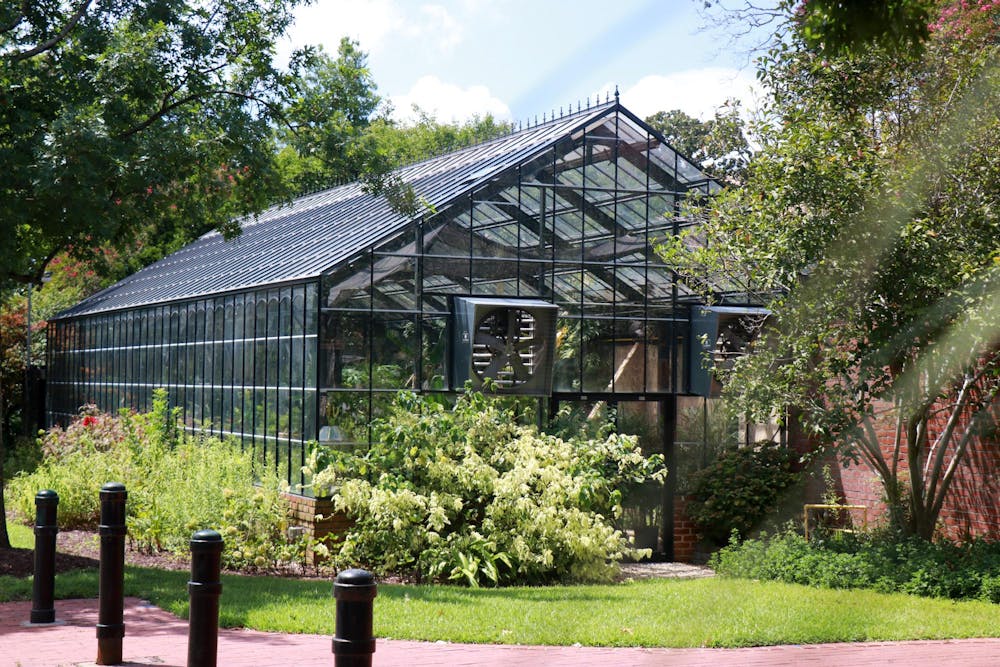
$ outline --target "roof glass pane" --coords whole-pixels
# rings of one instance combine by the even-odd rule
[[[579,304],[581,299],[582,281],[582,268],[578,265],[556,265],[551,277],[552,289],[554,293],[554,303],[560,304]]]
[[[459,220],[453,218],[445,220],[443,224],[440,224],[425,230],[424,241],[424,251],[427,254],[465,257],[469,256],[471,239],[469,230],[467,225],[463,225]]]
[[[618,159],[617,164],[618,168],[617,177],[619,189],[632,190],[645,190],[646,186],[646,173],[639,167],[637,167],[629,157],[623,156]]]
[[[609,283],[596,275],[597,271],[605,274],[610,271],[610,267],[596,267],[588,266],[583,274],[583,303],[595,303],[599,302],[608,303],[613,303],[614,299],[614,292]]]

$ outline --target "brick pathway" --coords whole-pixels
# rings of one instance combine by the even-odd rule
[[[539,666],[574,667],[591,665],[692,667],[833,666],[981,667],[1000,665],[1000,639],[840,644],[770,647],[749,649],[656,649],[472,645],[379,640],[374,658],[375,666],[427,667],[443,665],[466,666]],[[89,667],[96,658],[95,626],[97,615],[97,600],[56,600],[56,617],[60,625],[25,627],[32,603],[28,602],[0,603],[0,667]],[[222,630],[219,639],[219,665],[223,667],[264,667],[293,665],[297,667],[332,666],[331,637],[316,635],[288,635],[239,630]],[[123,643],[125,666],[184,666],[187,658],[187,624],[168,613],[134,598],[128,598],[125,612],[126,634]]]

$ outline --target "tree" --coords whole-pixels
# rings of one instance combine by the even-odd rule
[[[893,520],[903,531],[929,539],[956,475],[975,439],[995,425],[995,407],[1000,384],[1000,163],[1000,44],[997,39],[1000,8],[991,2],[941,4],[923,49],[900,51],[872,43],[833,55],[815,45],[794,15],[784,26],[782,36],[761,60],[760,76],[772,93],[768,117],[755,128],[762,146],[749,165],[744,187],[719,196],[702,230],[666,251],[703,287],[721,277],[738,282],[751,297],[768,303],[774,314],[754,354],[737,362],[728,380],[731,399],[751,418],[764,419],[778,409],[794,405],[806,430],[850,461],[865,463],[882,482]],[[893,442],[880,442],[877,430],[890,419]]]
[[[129,246],[151,228],[185,240],[214,227],[235,234],[239,216],[254,213],[270,203],[281,185],[274,169],[273,124],[279,116],[287,78],[273,66],[274,44],[292,20],[291,10],[300,0],[217,0],[209,3],[186,0],[43,0],[5,3],[0,10],[0,152],[5,168],[0,180],[0,284],[37,282],[50,260],[63,251],[85,257],[95,245]]]
[[[284,110],[288,125],[279,126],[279,141],[282,145],[278,158],[279,166],[292,192],[297,193],[312,191],[337,183],[355,180],[362,175],[372,149],[367,130],[380,102],[374,81],[367,67],[367,55],[359,49],[357,43],[345,38],[340,43],[336,59],[319,49],[303,51],[293,62],[292,97]]]
[[[740,106],[738,100],[729,100],[716,111],[712,119],[704,122],[692,117],[680,110],[660,111],[646,118],[647,123],[662,134],[670,145],[697,162],[708,175],[721,181],[740,182],[753,151],[745,135],[745,124],[740,115]]]

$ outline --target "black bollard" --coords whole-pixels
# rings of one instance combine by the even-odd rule
[[[377,587],[372,574],[362,569],[349,569],[337,575],[333,588],[333,594],[336,600],[336,628],[332,646],[335,667],[370,667],[372,663],[372,655],[375,651],[375,640],[373,636],[373,601],[377,594]]]
[[[55,623],[54,592],[55,561],[56,547],[58,494],[52,490],[44,490],[37,493],[35,498],[36,510],[33,591],[33,604],[30,614],[30,623],[35,624]]]
[[[96,665],[114,665],[122,663],[122,642],[125,632],[123,617],[124,611],[124,553],[126,529],[126,489],[122,483],[110,482],[103,485],[100,491],[101,512],[99,529],[100,541],[99,607],[97,628],[98,650]]]
[[[224,543],[220,534],[213,530],[202,530],[193,534],[190,545],[192,555],[191,566],[191,579],[188,584],[190,605],[189,620],[188,667],[215,667],[217,663],[217,655],[219,620],[219,604],[222,588],[220,580],[221,559]]]

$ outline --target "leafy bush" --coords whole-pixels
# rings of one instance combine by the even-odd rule
[[[631,552],[622,534],[611,525],[626,489],[665,475],[661,456],[643,457],[634,437],[611,435],[601,440],[561,439],[518,424],[513,411],[494,399],[472,392],[461,397],[452,410],[424,397],[404,392],[399,395],[385,418],[373,424],[373,445],[365,452],[333,452],[315,449],[307,469],[317,494],[333,493],[336,506],[356,521],[333,555],[336,565],[361,565],[379,572],[408,572],[425,579],[457,581],[471,585],[605,580],[614,574],[615,562]]]
[[[734,530],[741,536],[747,536],[774,507],[784,492],[800,478],[793,467],[798,455],[788,448],[769,441],[763,441],[752,447],[731,447],[726,449],[709,465],[691,476],[692,500],[687,509],[689,517],[696,523],[702,535],[718,544],[724,544]]]
[[[168,409],[165,394],[158,391],[152,412],[141,416],[125,412],[116,417],[88,408],[66,429],[53,428],[43,436],[44,459],[33,473],[14,477],[9,484],[10,507],[26,522],[34,519],[34,496],[40,489],[54,489],[59,495],[58,517],[61,528],[93,528],[99,521],[99,489],[109,480],[125,483],[128,495],[126,520],[130,539],[138,548],[187,554],[192,533],[207,526],[218,530],[225,540],[224,566],[234,568],[262,568],[299,557],[305,545],[289,544],[284,537],[287,509],[276,478],[268,474],[255,485],[252,457],[235,445],[215,439],[182,436],[177,429],[176,412]]]
[[[902,592],[923,596],[956,599],[979,599],[1000,602],[1000,578],[995,574],[1000,568],[1000,543],[977,539],[964,543],[944,541],[930,542],[917,538],[904,538],[878,533],[863,535],[844,535],[808,542],[792,530],[785,530],[773,536],[741,542],[735,539],[713,556],[711,564],[719,574],[744,578],[781,581],[830,588],[870,588],[884,592]]]

